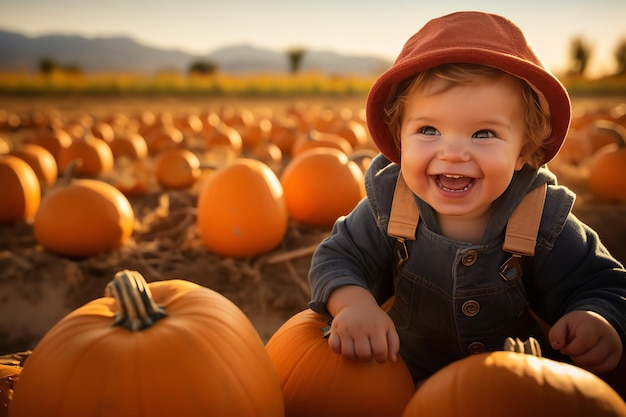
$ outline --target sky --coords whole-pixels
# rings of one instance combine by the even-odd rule
[[[147,46],[180,50],[199,55],[208,54],[223,47],[246,44],[283,52],[295,46],[311,50],[323,50],[350,54],[371,55],[394,60],[407,39],[429,20],[458,10],[478,10],[504,15],[520,26],[539,56],[552,71],[558,74],[567,68],[572,39],[579,36],[590,45],[593,52],[589,66],[589,76],[598,76],[615,70],[614,53],[619,41],[626,38],[626,0],[525,0],[512,2],[504,0],[480,0],[472,1],[450,0],[289,0],[133,0],[0,0],[0,30],[14,31],[30,36],[49,34],[67,34],[91,37],[127,36]]]

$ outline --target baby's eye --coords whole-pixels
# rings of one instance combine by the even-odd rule
[[[437,135],[441,133],[435,128],[431,126],[423,126],[425,127],[421,127],[418,131],[418,133],[426,135]]]
[[[474,138],[491,138],[496,137],[496,136],[493,131],[489,130],[480,130],[478,131],[471,136]]]

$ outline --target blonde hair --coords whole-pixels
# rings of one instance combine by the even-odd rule
[[[401,82],[398,86],[395,97],[389,105],[385,106],[385,121],[392,135],[396,149],[401,153],[400,138],[401,124],[405,103],[412,94],[422,88],[436,78],[447,81],[437,92],[442,92],[460,84],[469,84],[501,77],[508,73],[495,68],[481,65],[469,64],[445,64],[419,73]],[[551,133],[551,118],[540,106],[537,94],[528,83],[518,78],[521,88],[523,102],[525,106],[525,132],[526,142],[522,150],[527,165],[536,168],[542,165],[544,158],[544,153],[541,145]]]

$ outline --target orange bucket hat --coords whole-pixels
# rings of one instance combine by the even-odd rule
[[[399,163],[401,159],[391,134],[385,122],[385,106],[394,99],[398,83],[420,72],[443,64],[456,63],[479,64],[497,68],[526,81],[537,94],[542,108],[550,115],[552,127],[550,136],[544,140],[542,147],[545,153],[544,164],[556,155],[564,140],[569,126],[571,111],[570,99],[566,90],[556,77],[552,75],[535,54],[520,28],[504,17],[492,14],[471,11],[453,13],[430,21],[407,41],[393,65],[376,80],[369,92],[366,104],[366,115],[368,127],[373,140],[381,152],[391,161]]]

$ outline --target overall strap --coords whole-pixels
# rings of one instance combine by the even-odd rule
[[[415,240],[417,226],[419,219],[419,211],[413,195],[403,178],[401,171],[397,179],[390,215],[388,227],[388,235],[397,238]]]
[[[507,224],[506,233],[503,249],[508,252],[526,256],[534,256],[536,240],[546,198],[547,184],[543,184],[527,194],[514,211]],[[405,240],[415,240],[417,227],[419,219],[419,211],[413,195],[400,172],[398,176],[392,204],[387,232],[389,236]]]
[[[544,183],[527,194],[515,210],[508,221],[503,249],[508,252],[529,256],[533,256],[535,251],[536,241],[545,201],[547,189],[547,184]]]
[[[510,271],[516,276],[521,276],[521,268],[518,261],[522,256],[534,256],[537,236],[545,201],[547,189],[547,184],[543,184],[527,194],[516,208],[508,221],[503,249],[513,255],[500,268],[500,275],[505,279],[510,279]],[[419,220],[419,211],[412,192],[408,187],[400,171],[397,180],[390,215],[387,234],[397,240],[394,250],[395,262],[394,268],[399,269],[408,258],[408,253],[404,240],[415,240],[417,227]]]
[[[545,201],[547,190],[547,184],[544,184],[534,189],[526,195],[512,214],[507,224],[505,239],[503,245],[503,249],[513,255],[501,266],[499,272],[501,277],[506,280],[516,277],[521,277],[522,271],[518,260],[523,256],[533,256],[535,252],[536,241]]]
[[[406,239],[415,240],[417,227],[419,220],[419,210],[412,192],[408,187],[400,170],[396,183],[390,214],[387,232],[389,236],[396,238],[395,244],[393,250],[393,269],[394,283],[397,274],[402,266],[408,259],[408,252],[405,242]]]
[[[543,184],[527,194],[513,212],[507,223],[505,238],[503,245],[504,250],[511,253],[511,257],[500,267],[499,274],[504,279],[521,278],[522,270],[519,261],[522,256],[533,256],[535,252],[536,241],[544,207],[547,190],[547,184]],[[408,252],[404,240],[415,240],[417,227],[419,219],[419,211],[413,195],[400,173],[398,176],[391,209],[388,230],[388,235],[397,239],[394,249],[394,265],[393,276],[395,289],[395,281],[400,268],[408,259]],[[529,307],[530,314],[536,320],[546,337],[550,328],[549,324],[544,321]],[[396,299],[392,296],[384,305],[386,312]]]

